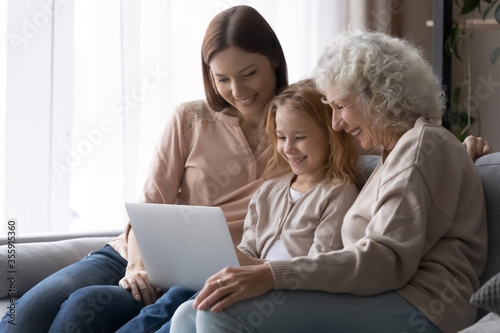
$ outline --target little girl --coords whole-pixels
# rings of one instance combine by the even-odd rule
[[[243,238],[238,249],[249,257],[270,260],[288,259],[299,256],[305,256],[342,249],[341,228],[343,217],[356,198],[358,193],[355,185],[359,176],[357,147],[353,138],[348,133],[332,131],[332,109],[321,101],[321,95],[316,89],[312,80],[306,79],[293,84],[273,99],[269,106],[266,132],[271,142],[272,153],[264,174],[266,181],[256,192],[250,202],[245,221]],[[260,262],[246,259],[239,253],[239,259],[242,264]]]
[[[288,259],[292,257],[310,255],[341,249],[342,245],[340,230],[344,216],[359,193],[355,185],[359,179],[357,147],[353,138],[345,132],[336,132],[331,128],[332,118],[332,109],[321,101],[322,96],[316,89],[312,80],[306,79],[290,86],[272,100],[269,106],[266,132],[271,141],[270,158],[264,174],[265,181],[252,197],[245,220],[243,238],[237,250],[238,258],[241,266],[261,263],[266,260]],[[196,292],[181,287],[173,287],[155,303],[144,308],[139,315],[116,332],[138,332],[151,331],[152,327],[162,327],[156,332],[170,332],[170,319],[177,307]]]

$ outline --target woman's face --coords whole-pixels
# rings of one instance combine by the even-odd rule
[[[209,64],[216,88],[219,93],[227,102],[238,110],[245,116],[262,115],[266,106],[275,94],[276,84],[276,80],[275,69],[266,56],[256,53],[250,53],[242,50],[236,47],[230,47],[216,53],[212,58]]]
[[[366,119],[357,105],[354,97],[346,98],[342,96],[336,89],[331,88],[326,91],[326,98],[333,110],[332,119],[332,126],[335,131],[339,131],[343,130],[349,134],[353,135],[356,139],[360,141],[361,147],[366,150],[382,145],[388,151],[392,150],[397,141],[398,137],[395,133],[387,129],[377,129]]]

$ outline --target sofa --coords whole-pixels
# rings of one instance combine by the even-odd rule
[[[83,258],[90,252],[99,249],[107,242],[119,234],[121,230],[107,232],[84,234],[57,234],[37,236],[17,237],[15,241],[15,265],[13,270],[9,266],[9,244],[6,238],[0,239],[0,312],[4,313],[10,305],[13,298],[19,297],[37,283],[52,273]],[[478,307],[478,322],[466,329],[461,333],[484,332],[500,332],[500,167],[500,153],[494,153],[479,158],[475,163],[483,184],[486,199],[488,230],[488,256],[487,265],[481,277],[482,287],[472,296],[471,303]],[[379,160],[379,156],[370,155],[361,157],[361,165],[367,175],[371,173]]]

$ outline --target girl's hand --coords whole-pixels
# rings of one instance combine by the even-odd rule
[[[156,288],[152,286],[148,279],[147,274],[144,268],[135,268],[127,266],[126,275],[119,281],[119,285],[125,289],[130,291],[136,301],[140,301],[142,299],[144,304],[147,305],[155,303],[160,289]]]
[[[256,297],[264,294],[270,291],[274,288],[274,280],[270,266],[265,263],[264,264],[234,268],[235,267],[227,267],[211,277],[207,279],[204,287],[195,300],[194,305],[196,309],[204,311],[211,307],[211,311],[216,312],[220,312],[225,308],[241,300]]]

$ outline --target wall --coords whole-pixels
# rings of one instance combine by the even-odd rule
[[[400,20],[401,28],[401,35],[413,42],[421,48],[427,61],[432,62],[432,28],[426,26],[426,20],[432,20],[432,0],[402,0],[400,5],[402,8]]]
[[[491,53],[496,47],[500,47],[500,23],[493,28],[485,29],[478,27],[468,30],[472,35],[470,46],[471,53],[470,60],[470,76],[472,85],[471,90],[471,105],[476,107],[478,111],[474,113],[478,117],[478,121],[472,126],[471,134],[481,136],[488,140],[492,146],[496,151],[500,151],[500,60],[495,65],[491,65],[490,58]],[[465,77],[464,63],[453,57],[452,62],[452,89],[459,86],[465,81]],[[464,49],[460,55],[465,56],[467,52]],[[454,19],[458,18],[457,13],[454,13]],[[462,88],[462,96],[466,92]],[[466,101],[462,100],[462,104],[466,105]]]
[[[478,117],[478,121],[472,126],[470,133],[475,135],[484,137],[492,145],[495,150],[500,151],[500,61],[495,65],[490,64],[490,55],[493,49],[500,46],[500,23],[497,29],[473,29],[473,35],[471,45],[471,79],[472,84],[471,97],[472,104],[480,111],[475,113]],[[425,20],[432,20],[432,0],[417,1],[413,0],[406,0],[402,1],[392,0],[403,8],[401,15],[402,34],[421,47],[427,60],[431,62],[432,52],[432,28],[426,27]],[[452,61],[452,90],[461,85],[465,78],[463,63],[454,57]],[[458,9],[454,8],[454,19],[458,19]]]

